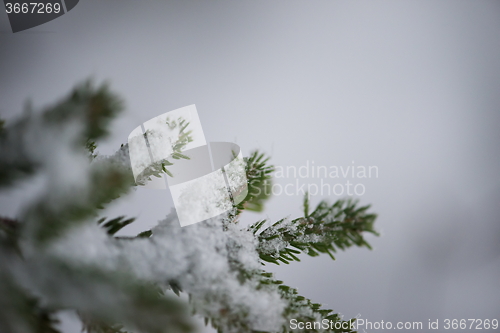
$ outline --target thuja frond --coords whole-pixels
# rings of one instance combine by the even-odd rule
[[[266,157],[264,153],[255,151],[250,154],[250,156],[245,158],[246,166],[246,175],[248,182],[248,193],[245,199],[237,205],[238,210],[238,214],[243,210],[247,209],[247,210],[259,212],[263,210],[265,201],[271,196],[272,177],[272,173],[274,170],[274,166],[268,164],[269,157]]]
[[[358,207],[356,199],[339,200],[330,206],[326,201],[320,202],[314,211],[308,215],[308,207],[309,203],[307,195],[304,202],[304,209],[306,216],[289,221],[285,219],[280,220],[269,227],[262,229],[266,221],[261,221],[251,226],[250,230],[256,235],[259,243],[258,248],[259,256],[263,261],[277,264],[281,262],[286,264],[292,261],[300,261],[297,255],[304,252],[311,256],[317,256],[321,253],[325,253],[335,260],[333,253],[338,250],[343,250],[354,245],[363,246],[372,249],[364,237],[364,233],[379,234],[373,229],[376,215],[367,213],[370,206]]]

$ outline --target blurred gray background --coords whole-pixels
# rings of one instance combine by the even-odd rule
[[[284,266],[267,266],[289,285],[298,287],[300,293],[343,314],[347,318],[358,316],[373,321],[420,321],[469,318],[500,319],[500,129],[500,1],[152,1],[82,0],[70,13],[41,26],[14,35],[10,30],[6,13],[0,10],[0,115],[14,120],[29,97],[36,108],[45,106],[66,94],[77,83],[91,76],[96,82],[109,81],[113,89],[125,98],[127,110],[112,126],[113,135],[98,148],[101,155],[113,153],[137,125],[159,114],[195,103],[208,141],[236,141],[246,154],[256,148],[271,154],[273,164],[299,167],[309,161],[326,166],[377,165],[380,177],[365,180],[366,193],[359,199],[380,215],[376,225],[382,237],[368,237],[375,250],[355,248],[338,254],[335,263],[327,255]],[[140,189],[110,206],[110,215],[126,213],[139,219],[124,232],[133,234],[153,226],[168,213],[173,205],[169,192]],[[271,198],[264,214],[244,213],[242,225],[264,218],[274,221],[285,216],[300,217],[302,197],[281,195]],[[22,189],[0,193],[1,215],[16,216],[25,194]],[[63,323],[65,332],[79,332],[79,326],[68,317]],[[324,198],[332,202],[336,197],[312,196],[313,205]]]

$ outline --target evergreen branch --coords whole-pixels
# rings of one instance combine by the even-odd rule
[[[111,92],[106,84],[97,87],[89,80],[77,86],[77,87],[65,98],[57,104],[45,110],[43,117],[47,123],[53,123],[59,125],[63,125],[76,118],[84,120],[84,129],[83,138],[93,140],[101,138],[107,135],[110,121],[123,109],[123,102],[118,96]]]
[[[96,156],[97,158],[97,153],[94,153],[97,148],[97,146],[96,142],[89,139],[86,141],[85,148],[89,151],[91,159],[94,159]]]
[[[289,326],[290,320],[295,319],[299,322],[320,322],[327,320],[330,328],[326,329],[321,328],[317,329],[312,328],[304,331],[312,333],[318,332],[345,333],[354,333],[350,324],[354,319],[345,322],[337,313],[330,309],[323,309],[319,303],[313,303],[311,300],[299,295],[297,289],[284,285],[282,281],[274,279],[273,274],[262,270],[254,271],[247,271],[239,265],[238,272],[241,283],[249,283],[255,285],[256,290],[272,293],[278,293],[279,297],[286,303],[286,305],[282,314],[285,319],[280,331],[284,333],[293,332]],[[210,325],[219,332],[233,331],[228,328],[228,323],[239,332],[264,333],[272,333],[269,331],[258,331],[251,328],[241,315],[230,319],[231,313],[228,311],[220,314],[220,317],[208,316],[204,316],[205,325]]]
[[[179,132],[176,141],[171,145],[172,153],[169,158],[156,161],[147,166],[137,177],[136,183],[140,185],[145,185],[146,181],[150,181],[152,176],[159,178],[162,177],[162,174],[167,174],[170,178],[175,176],[169,171],[167,167],[174,164],[169,161],[170,157],[175,160],[184,159],[190,160],[190,158],[182,153],[184,150],[187,144],[193,141],[192,135],[192,131],[185,131],[190,123],[185,121],[181,116],[176,120],[171,121],[167,118],[166,123],[172,130],[179,127]],[[150,138],[158,134],[151,130],[147,130],[144,134],[144,137],[148,143]]]
[[[135,218],[131,218],[125,219],[125,216],[120,216],[107,221],[106,222],[106,218],[104,217],[98,220],[98,224],[105,228],[108,234],[109,235],[113,236],[113,235],[124,227],[135,221]]]
[[[124,322],[145,332],[157,333],[164,332],[190,332],[191,328],[186,309],[183,305],[170,297],[158,293],[158,287],[149,283],[144,283],[120,273],[101,270],[93,267],[75,266],[45,257],[41,262],[30,257],[26,263],[21,256],[11,256],[9,251],[4,251],[5,247],[0,246],[0,306],[5,313],[0,315],[0,332],[22,333],[17,328],[8,326],[17,321],[32,325],[29,332],[58,333],[52,325],[57,322],[53,319],[53,311],[47,309],[57,309],[74,308],[85,314],[84,327],[88,333],[126,333],[117,322]],[[51,300],[43,308],[17,284],[16,279],[8,278],[9,268],[1,266],[8,264],[14,260],[18,262],[17,266],[23,270],[25,276],[35,280],[28,284],[42,291],[41,295],[44,300]],[[1,230],[8,230],[7,235],[17,243],[19,222],[2,217],[0,221]],[[108,228],[108,233],[112,234],[120,227],[132,220],[121,217],[106,222],[102,218],[99,222]],[[66,298],[67,294],[72,294],[75,298]],[[13,259],[5,260],[7,254]],[[0,236],[0,245],[4,242]],[[57,284],[57,288],[49,287]],[[102,299],[101,294],[106,295]],[[107,300],[107,296],[113,299]],[[47,271],[51,274],[42,273]]]
[[[107,127],[112,118],[121,111],[123,104],[118,96],[110,92],[106,85],[96,87],[88,81],[79,85],[67,96],[54,106],[46,108],[41,115],[32,114],[32,110],[27,108],[24,116],[12,124],[2,129],[0,137],[0,186],[12,185],[15,180],[23,178],[32,174],[42,166],[45,162],[37,153],[33,146],[39,142],[28,142],[25,138],[40,132],[49,130],[55,133],[60,133],[75,124],[83,128],[73,135],[72,139],[77,141],[69,143],[82,147],[86,147],[93,152],[96,140],[107,135]]]
[[[109,324],[105,322],[97,320],[94,320],[90,318],[80,315],[80,318],[82,322],[82,332],[91,333],[133,333],[123,330],[123,325],[117,324]]]
[[[304,210],[304,216],[305,218],[309,217],[310,202],[309,201],[309,194],[307,191],[304,198],[303,208]]]
[[[289,221],[285,219],[281,219],[272,225],[262,230],[265,221],[260,221],[249,228],[256,236],[259,242],[258,249],[259,255],[262,261],[278,264],[281,262],[287,264],[291,261],[300,261],[297,255],[304,252],[311,256],[317,256],[321,253],[325,253],[335,260],[333,253],[339,250],[343,250],[354,245],[371,249],[369,244],[364,237],[364,233],[378,234],[373,227],[377,215],[366,213],[370,206],[358,207],[356,200],[339,200],[330,206],[326,201],[320,202],[314,211],[308,215],[308,196],[306,195],[304,202],[304,209],[306,216]]]
[[[85,146],[93,157],[96,146],[94,141],[106,135],[109,122],[122,108],[122,101],[104,85],[96,88],[88,81],[76,87],[66,98],[53,106],[45,109],[41,114],[27,114],[4,130],[0,136],[0,185],[7,185],[42,168],[46,171],[52,168],[52,163],[62,163],[58,159],[74,162],[66,168],[79,170],[78,175],[83,178],[80,183],[64,184],[65,190],[56,186],[57,190],[50,189],[51,183],[57,183],[61,175],[52,173],[46,195],[42,196],[27,209],[23,217],[23,229],[29,229],[28,235],[38,242],[43,242],[59,236],[63,230],[74,224],[95,216],[96,210],[128,191],[134,181],[129,168],[111,163],[94,163],[82,166]],[[55,157],[46,156],[53,153]],[[58,201],[58,205],[50,204]]]
[[[4,217],[0,217],[0,250],[13,251],[20,255],[21,251],[19,245],[19,233],[20,225],[18,221],[16,220]]]
[[[85,322],[94,324],[91,328],[117,328],[120,323],[137,331],[148,333],[164,333],[169,332],[185,333],[192,332],[193,328],[187,307],[183,302],[171,296],[162,295],[155,284],[141,281],[123,272],[109,271],[86,265],[74,265],[55,259],[50,259],[37,262],[28,262],[27,269],[39,272],[42,265],[46,270],[50,269],[51,274],[34,277],[33,285],[37,287],[52,308],[61,309],[67,308],[76,309]],[[58,288],[51,288],[56,281]],[[75,295],[68,299],[68,294]]]
[[[90,175],[90,181],[87,188],[83,188],[73,196],[65,200],[61,197],[59,206],[48,205],[46,196],[41,198],[27,209],[24,220],[29,221],[30,231],[30,237],[33,237],[35,243],[42,244],[60,236],[67,229],[72,226],[85,222],[96,215],[98,209],[103,208],[104,205],[124,194],[130,189],[130,179],[131,175],[118,169],[110,168],[93,168]]]
[[[331,332],[340,333],[355,332],[350,329],[350,321],[345,321],[331,309],[322,309],[320,303],[315,303],[299,294],[297,289],[284,285],[283,281],[275,280],[273,277],[272,273],[262,271],[260,274],[260,284],[258,288],[273,286],[277,287],[280,295],[282,299],[288,301],[283,315],[287,319],[286,323],[282,328],[283,332],[291,332],[288,325],[290,319],[295,319],[299,322],[321,322],[325,319],[329,321],[330,327],[329,329],[308,329],[307,332]]]
[[[152,231],[150,230],[146,230],[148,231],[144,231],[140,233],[135,237],[137,238],[148,238],[152,236]]]
[[[26,145],[21,134],[27,132],[28,122],[28,116],[26,116],[9,127],[4,126],[6,121],[2,120],[0,135],[0,187],[4,187],[12,185],[17,181],[33,174],[40,166],[40,161],[34,161],[32,157],[28,154]]]
[[[54,327],[59,322],[54,316],[54,311],[41,307],[38,299],[28,294],[28,292],[19,286],[11,276],[8,276],[3,269],[0,272],[0,309],[0,332],[19,333],[29,332],[46,333],[62,333]]]
[[[125,216],[119,216],[121,217],[114,218],[110,220],[106,221],[106,217],[100,218],[97,222],[97,224],[102,226],[106,231],[108,235],[113,236],[119,231],[126,226],[134,222],[136,218],[128,218],[127,220]],[[140,233],[134,237],[123,236],[119,237],[113,237],[117,239],[132,240],[138,238],[148,238],[152,236],[152,230],[147,230]]]
[[[254,152],[245,160],[248,183],[248,196],[224,218],[216,218],[182,229],[171,217],[154,229],[143,232],[135,237],[106,237],[95,224],[99,209],[112,200],[127,192],[134,184],[127,145],[123,145],[113,157],[95,156],[96,141],[105,135],[108,122],[121,109],[121,102],[104,87],[96,89],[87,83],[80,86],[63,101],[39,115],[26,116],[16,123],[0,131],[0,156],[0,185],[6,185],[42,169],[48,176],[46,191],[23,212],[21,224],[6,218],[0,220],[0,331],[19,333],[11,327],[24,321],[48,329],[42,333],[52,333],[52,309],[76,309],[81,315],[86,331],[94,333],[125,333],[123,327],[151,333],[190,331],[191,325],[184,305],[158,288],[169,288],[178,295],[183,290],[189,294],[192,307],[203,315],[221,332],[252,332],[263,328],[271,330],[281,326],[282,333],[290,331],[283,320],[296,319],[303,322],[327,320],[344,323],[338,315],[299,295],[296,289],[290,288],[260,269],[262,262],[283,263],[299,261],[298,254],[305,252],[312,256],[343,250],[353,245],[370,247],[364,238],[364,232],[376,233],[372,228],[376,215],[366,213],[369,206],[359,208],[354,200],[340,200],[331,206],[322,201],[311,213],[307,196],[304,202],[304,217],[290,221],[283,219],[268,227],[261,221],[244,230],[231,223],[243,209],[261,211],[270,194],[272,168],[263,153]],[[179,136],[172,146],[172,159],[189,158],[181,152],[192,139],[187,128],[189,123],[182,119],[166,120],[171,129],[178,127]],[[112,236],[135,219],[121,216],[113,219],[100,218],[97,222]],[[162,160],[143,172],[144,178],[168,173],[169,160]],[[68,239],[57,239],[71,227],[89,222],[84,233],[73,232]],[[43,301],[44,309],[36,303],[30,306],[31,293]],[[71,169],[61,182],[56,171]],[[84,152],[85,146],[92,156],[90,165]],[[99,251],[87,251],[88,244]],[[352,332],[347,329],[339,329],[332,332]],[[11,249],[15,249],[22,255],[15,255]],[[147,132],[146,139],[155,132]]]
[[[244,158],[246,163],[246,175],[248,182],[248,193],[245,199],[237,205],[238,210],[237,214],[241,213],[241,211],[247,209],[247,210],[259,212],[263,210],[265,201],[271,196],[272,177],[272,173],[274,170],[274,166],[267,164],[269,157],[265,157],[264,153],[260,153],[257,151],[253,151],[249,157]]]

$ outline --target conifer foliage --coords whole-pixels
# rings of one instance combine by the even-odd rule
[[[355,200],[340,200],[330,205],[324,200],[311,210],[307,194],[304,201],[304,216],[294,219],[283,219],[274,223],[259,221],[247,228],[239,227],[238,218],[246,210],[262,211],[269,196],[273,169],[265,155],[256,151],[245,159],[249,191],[245,200],[223,215],[181,229],[174,210],[152,229],[133,237],[116,237],[117,232],[134,221],[133,217],[108,217],[103,213],[107,205],[136,186],[132,175],[127,144],[122,145],[112,156],[100,156],[97,152],[97,143],[106,137],[111,120],[118,115],[123,107],[123,101],[105,85],[97,86],[85,81],[57,103],[42,110],[28,110],[19,118],[0,123],[0,185],[5,194],[36,179],[36,194],[24,202],[18,216],[1,216],[0,224],[0,332],[22,333],[27,332],[57,333],[57,311],[74,309],[81,319],[84,331],[91,333],[145,332],[149,333],[194,331],[193,314],[201,317],[220,332],[290,332],[289,321],[344,321],[336,313],[300,295],[297,290],[275,279],[264,267],[270,264],[287,264],[299,260],[302,254],[314,256],[324,253],[334,258],[334,252],[354,246],[370,247],[364,238],[367,233],[377,234],[374,229],[375,214],[368,213],[369,206],[359,207]],[[148,177],[169,172],[163,167],[150,169]],[[343,328],[330,330],[308,330],[312,332],[352,332]]]

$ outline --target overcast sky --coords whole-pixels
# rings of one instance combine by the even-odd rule
[[[378,178],[348,179],[365,187],[360,203],[372,205],[382,237],[368,237],[375,250],[352,249],[338,255],[335,263],[326,256],[305,259],[285,267],[267,267],[303,294],[349,317],[358,316],[374,321],[394,321],[463,318],[500,319],[500,130],[500,1],[168,1],[82,0],[72,11],[53,21],[24,32],[11,33],[6,13],[0,10],[0,115],[8,120],[20,114],[27,98],[40,107],[59,99],[77,83],[90,77],[99,82],[106,80],[126,101],[126,112],[112,125],[113,136],[99,147],[100,154],[112,154],[137,125],[159,114],[195,103],[207,140],[237,142],[246,154],[257,148],[271,155],[274,165],[299,167],[311,163],[326,166],[378,166]],[[110,207],[110,212],[138,216],[138,221],[123,232],[133,233],[149,228],[168,213],[173,205],[169,192],[140,189]],[[265,218],[276,220],[285,216],[300,217],[302,196],[280,194],[271,199],[264,214],[245,213],[242,224]],[[20,207],[22,191],[0,193],[1,214],[15,216]],[[332,203],[339,196],[317,195],[311,198],[314,204],[325,198]],[[300,179],[304,184],[320,184],[320,178]],[[276,180],[284,186],[297,180],[291,177]],[[323,179],[331,185],[347,179]]]

